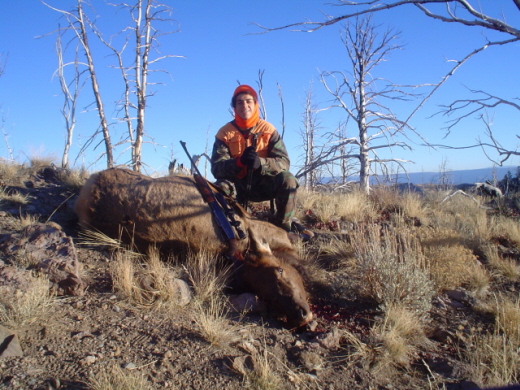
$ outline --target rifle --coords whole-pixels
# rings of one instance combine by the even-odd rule
[[[192,170],[196,185],[204,200],[209,206],[214,216],[217,223],[222,230],[229,244],[230,248],[228,255],[233,259],[238,260],[242,259],[242,254],[238,251],[237,242],[237,238],[233,229],[234,226],[240,240],[245,239],[246,235],[240,226],[240,221],[235,220],[234,210],[229,206],[221,193],[216,193],[212,190],[207,181],[201,174],[198,168],[194,163],[190,154],[187,149],[185,142],[180,141],[180,143],[191,162]]]
[[[251,191],[253,174],[253,169],[250,168],[252,167],[247,167],[247,181],[246,192],[244,197],[244,201],[242,206],[247,210],[248,209],[249,197]],[[253,135],[252,144],[253,148],[256,149],[258,133],[254,133]]]

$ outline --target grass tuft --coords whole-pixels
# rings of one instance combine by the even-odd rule
[[[125,370],[115,364],[109,369],[103,369],[89,378],[89,388],[92,390],[153,390],[155,387],[149,382],[144,374],[133,371]]]
[[[10,327],[17,328],[32,323],[37,320],[46,316],[49,312],[51,307],[55,301],[55,297],[51,295],[49,289],[50,285],[48,279],[43,276],[30,276],[28,279],[28,288],[14,291],[5,287],[0,287],[0,321]]]

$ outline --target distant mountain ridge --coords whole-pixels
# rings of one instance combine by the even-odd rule
[[[493,167],[477,169],[461,170],[451,170],[446,172],[444,176],[448,178],[444,182],[455,185],[467,183],[485,182],[487,180],[493,180],[494,176],[498,181],[502,180],[509,170],[514,176],[518,166],[503,166],[501,167]],[[397,183],[428,184],[439,184],[441,181],[441,172],[414,172],[407,175],[403,174],[397,174]],[[359,176],[351,176],[349,179],[355,181],[359,180]],[[371,177],[371,183],[377,183],[378,181],[376,177]],[[392,175],[392,182],[396,183],[396,175]]]
[[[447,171],[445,175],[448,175],[448,181],[455,185],[467,183],[485,182],[487,180],[493,180],[495,177],[498,181],[502,180],[509,170],[514,175],[517,168],[516,166],[504,166],[502,167],[493,167],[477,169]],[[419,172],[417,173],[412,173],[408,174],[410,182],[414,184],[435,184],[440,182],[441,173],[437,172]],[[407,183],[408,181],[405,174],[399,178],[399,182]]]

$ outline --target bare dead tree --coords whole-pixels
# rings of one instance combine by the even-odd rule
[[[484,41],[482,45],[469,51],[463,58],[456,60],[447,60],[454,65],[439,82],[433,85],[434,87],[410,116],[411,117],[463,64],[476,55],[491,47],[514,44],[520,40],[520,29],[510,22],[518,20],[510,13],[520,12],[520,0],[511,0],[511,8],[506,16],[502,9],[505,4],[498,2],[489,2],[483,6],[479,0],[397,0],[382,2],[375,0],[354,1],[344,0],[336,0],[332,4],[347,11],[340,16],[327,16],[323,21],[304,21],[273,28],[257,25],[265,32],[286,29],[297,31],[313,32],[324,27],[331,26],[348,19],[401,7],[415,7],[428,17],[443,22],[463,25],[469,27],[477,27],[495,33],[494,37],[500,37],[491,40],[483,34]],[[491,149],[499,155],[499,161],[504,162],[511,156],[519,154],[518,149],[504,148],[496,139],[490,128],[486,127],[486,135],[489,140],[484,142],[479,139],[478,144],[454,148],[459,149],[478,147]],[[485,99],[473,99],[471,103],[483,107],[482,103],[490,101]],[[507,100],[494,97],[500,104],[513,105],[511,99]],[[500,18],[491,16],[492,12],[484,12],[484,6],[489,10],[495,11],[494,14],[501,14]],[[457,120],[448,127],[448,131],[457,124]],[[439,9],[439,5],[444,5],[444,10]],[[516,134],[516,138],[520,138],[520,134]],[[466,116],[462,115],[459,120]],[[487,98],[492,98],[490,94]]]
[[[81,79],[81,73],[79,69],[79,48],[76,44],[75,57],[73,63],[65,63],[63,59],[62,34],[60,28],[57,35],[56,50],[58,61],[58,67],[56,73],[59,80],[62,93],[64,98],[63,105],[60,111],[64,119],[66,132],[65,143],[61,166],[63,168],[69,168],[69,154],[72,144],[74,131],[76,123],[76,113],[78,98],[84,83]],[[72,65],[74,75],[71,81],[67,82],[65,75],[65,68]]]
[[[447,134],[463,120],[476,118],[484,124],[486,142],[480,137],[476,138],[478,143],[469,147],[481,147],[488,160],[500,166],[512,156],[519,156],[518,146],[513,149],[511,143],[505,148],[498,140],[492,129],[492,121],[489,116],[489,111],[499,107],[503,107],[512,108],[520,113],[520,104],[512,100],[520,100],[520,98],[516,98],[509,100],[496,96],[481,90],[474,90],[470,89],[470,92],[476,97],[469,99],[458,99],[447,105],[443,105],[440,113],[447,117],[455,117],[449,120],[448,119]],[[487,151],[490,149],[498,155],[498,159],[490,155]],[[517,133],[515,136],[520,140],[520,136]],[[444,145],[440,147],[447,148]]]
[[[117,67],[120,71],[124,86],[122,97],[118,104],[122,113],[121,121],[126,123],[128,135],[118,145],[129,143],[131,152],[131,165],[135,171],[141,171],[142,163],[142,147],[145,137],[149,137],[145,131],[145,117],[147,102],[147,98],[154,94],[147,91],[148,87],[156,84],[149,81],[150,72],[166,72],[163,70],[150,68],[154,65],[167,58],[182,58],[182,56],[160,54],[158,38],[178,31],[162,31],[157,29],[157,24],[172,21],[169,17],[172,11],[170,7],[154,0],[136,0],[135,4],[131,5],[126,3],[118,4],[109,4],[127,10],[133,23],[118,34],[131,33],[125,37],[124,44],[117,48],[109,42],[105,40],[102,33],[93,24],[91,27],[98,37],[114,54],[117,59]],[[132,65],[126,65],[124,59],[125,50],[129,47],[134,50]]]
[[[171,22],[167,15],[171,14],[171,8],[154,0],[136,0],[132,3],[107,4],[129,10],[131,24],[115,36],[126,34],[124,42],[120,47],[115,47],[111,42],[104,39],[103,34],[97,27],[94,21],[90,20],[85,13],[82,7],[86,0],[78,0],[78,7],[74,11],[68,12],[46,5],[50,8],[62,13],[67,19],[69,23],[68,29],[72,30],[81,43],[88,61],[86,65],[89,71],[107,152],[107,166],[113,166],[113,149],[118,146],[129,143],[129,147],[124,149],[121,153],[131,150],[131,165],[135,171],[140,171],[143,164],[142,157],[142,147],[145,137],[149,137],[153,144],[153,140],[145,133],[145,115],[147,103],[147,98],[154,94],[148,90],[150,86],[155,84],[148,79],[151,72],[166,72],[152,67],[164,59],[174,57],[182,57],[175,55],[164,55],[160,53],[158,39],[162,36],[177,31],[170,31],[164,32],[157,29],[156,25],[162,22]],[[123,114],[120,120],[126,123],[127,129],[127,136],[122,138],[118,143],[112,145],[94,68],[92,53],[88,41],[88,33],[94,33],[113,53],[117,59],[117,64],[112,66],[120,70],[124,87],[121,99],[118,103],[118,112]],[[96,132],[82,148],[81,153],[91,144],[98,133]],[[130,61],[126,53],[129,49],[134,51]]]
[[[259,70],[258,73],[258,78],[257,82],[258,90],[259,105],[260,113],[261,118],[267,121],[267,114],[264,97],[263,96],[263,77],[265,70]]]
[[[0,53],[0,76],[1,78],[5,71],[5,67],[7,62],[7,55],[5,55],[2,53]]]
[[[356,153],[341,158],[356,158],[359,162],[360,187],[363,191],[368,193],[370,188],[369,179],[373,163],[381,165],[384,171],[389,163],[394,163],[404,168],[403,163],[408,162],[398,158],[385,159],[379,158],[378,151],[395,147],[406,149],[412,149],[406,142],[394,140],[398,136],[405,136],[405,130],[414,130],[407,124],[407,120],[399,120],[384,102],[412,100],[416,95],[408,92],[402,87],[373,76],[375,72],[375,68],[387,59],[391,51],[402,48],[392,43],[399,35],[389,30],[379,37],[370,17],[360,19],[356,19],[355,24],[346,25],[342,39],[349,58],[351,70],[347,73],[336,71],[326,71],[321,73],[321,81],[325,88],[333,97],[333,103],[329,108],[341,108],[357,129],[357,136],[341,140],[341,144],[345,145],[349,144],[358,148]]]
[[[5,126],[6,126],[7,119],[3,112],[4,111],[0,112],[1,116],[0,117],[0,125],[8,153],[9,159],[10,161],[14,161],[14,156],[12,148],[10,147],[9,140],[9,134],[8,134]]]
[[[286,128],[285,117],[285,107],[284,102],[282,89],[279,83],[277,82],[278,95],[280,99],[281,107],[281,113],[282,117],[281,122],[282,129],[281,133],[281,137],[283,140],[285,132]]]
[[[293,29],[297,31],[313,32],[327,26],[330,26],[349,19],[364,15],[383,11],[402,6],[415,6],[427,16],[444,22],[461,24],[467,26],[477,26],[507,34],[520,40],[520,30],[507,23],[505,19],[496,19],[481,11],[480,2],[475,0],[396,0],[383,3],[378,0],[350,1],[345,0],[337,0],[331,4],[348,9],[352,11],[339,16],[327,16],[326,20],[322,21],[307,21],[294,23],[279,27],[270,28],[255,24],[265,31],[272,31],[284,29]],[[425,5],[442,4],[446,6],[444,14],[435,13]],[[520,4],[519,0],[511,0],[516,8],[520,11]]]
[[[340,184],[346,184],[350,175],[351,175],[355,168],[354,164],[352,164],[350,159],[346,158],[341,158],[338,163],[340,172],[340,179],[339,177]],[[347,130],[348,120],[344,123],[339,123],[337,130],[337,139],[342,140],[347,139]],[[338,147],[338,152],[340,156],[347,156],[352,153],[352,149],[348,147],[349,145],[344,143],[340,143]],[[331,176],[334,177],[334,175]]]
[[[518,146],[514,147],[509,142],[507,146],[503,146],[501,142],[496,137],[492,130],[492,122],[487,113],[484,114],[480,115],[478,119],[483,123],[485,130],[485,135],[486,139],[484,142],[481,137],[477,137],[477,143],[472,145],[457,147],[446,145],[431,145],[433,146],[446,149],[453,149],[460,150],[464,149],[481,148],[486,158],[494,164],[501,166],[512,156],[520,156],[520,151],[518,150]],[[497,158],[491,155],[487,150],[491,150],[499,156]],[[516,138],[520,141],[520,137],[517,133]]]
[[[113,148],[107,119],[101,94],[91,48],[89,43],[87,27],[91,24],[83,9],[84,0],[77,0],[77,8],[72,11],[65,11],[51,6],[43,1],[46,6],[62,14],[66,19],[68,23],[68,28],[73,31],[75,35],[82,47],[87,60],[87,67],[90,77],[91,85],[100,121],[100,126],[103,137],[103,141],[105,145],[105,151],[100,157],[106,154],[107,164],[108,168],[113,167],[114,163],[113,152]],[[87,146],[91,144],[96,137],[99,129],[90,138],[90,139],[83,147],[81,153]]]
[[[1,127],[4,138],[4,139],[9,156],[10,161],[14,161],[14,159],[13,152],[8,141],[9,136],[6,131],[5,126],[7,119],[3,112],[4,111],[0,111],[0,127]],[[4,73],[7,60],[7,57],[0,53],[0,76],[1,78]]]
[[[317,145],[316,144],[316,138],[318,138],[319,124],[317,117],[317,105],[314,103],[312,83],[306,94],[304,106],[304,111],[302,115],[302,120],[303,128],[300,133],[303,149],[303,171],[300,177],[298,171],[296,176],[303,178],[303,185],[307,188],[314,188],[317,183],[317,169],[307,170],[304,168],[309,167],[316,161],[315,154]]]

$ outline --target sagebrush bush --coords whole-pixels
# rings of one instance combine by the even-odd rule
[[[434,285],[430,278],[430,274],[426,261],[419,244],[412,236],[406,233],[397,234],[393,229],[382,230],[376,225],[370,225],[365,231],[358,231],[353,240],[356,256],[356,273],[360,279],[359,286],[362,293],[380,303],[383,307],[402,306],[420,315],[424,315],[430,310],[432,298],[434,294]]]

